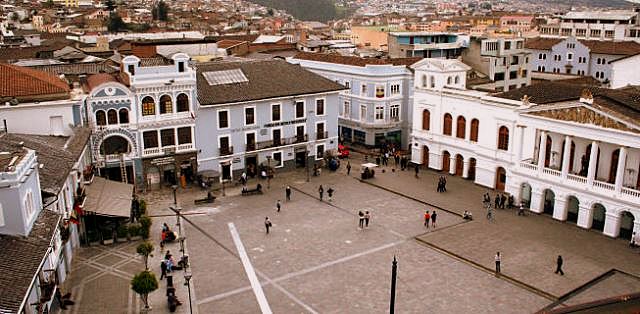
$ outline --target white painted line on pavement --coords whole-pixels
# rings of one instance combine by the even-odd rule
[[[256,297],[261,310],[263,314],[272,314],[271,310],[261,285],[258,279],[254,269],[249,259],[234,223],[230,222],[229,221],[228,226],[231,234],[235,245],[237,249],[244,268],[246,272],[252,288]]]

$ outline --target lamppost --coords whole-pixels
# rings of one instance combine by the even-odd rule
[[[178,231],[179,236],[183,235],[182,234],[181,230],[180,213],[182,209],[183,208],[181,208],[177,206],[170,206],[170,209],[175,212],[176,216],[176,226],[178,226],[179,233]]]
[[[177,206],[177,190],[178,186],[176,185],[172,185],[173,193],[174,205]]]
[[[178,239],[180,242],[180,252],[182,252],[182,258],[184,261],[184,242],[186,239],[187,238],[181,235],[180,236]]]
[[[306,148],[305,155],[306,174],[306,181],[308,182],[310,181],[309,164],[309,153],[312,148],[312,145],[309,143]]]
[[[389,314],[394,314],[395,308],[395,293],[396,287],[397,267],[397,262],[395,254],[394,257],[392,264],[392,270],[391,289],[390,310]]]
[[[269,173],[271,169],[270,166],[270,161],[272,157],[273,156],[266,156],[268,162],[267,175],[267,188],[270,188],[270,173]]]
[[[193,314],[192,309],[192,304],[190,286],[190,280],[192,277],[192,276],[191,272],[185,272],[184,277],[185,280],[185,284],[188,288],[189,304],[189,313]]]

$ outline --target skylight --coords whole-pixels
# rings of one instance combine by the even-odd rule
[[[244,74],[241,69],[230,69],[232,70],[213,71],[207,72],[203,72],[203,76],[207,81],[210,86],[220,85],[249,82],[247,78]]]

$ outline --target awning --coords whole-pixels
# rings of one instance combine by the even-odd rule
[[[97,215],[112,217],[130,217],[134,185],[110,180],[96,176],[91,184],[86,186],[86,199],[83,210],[89,212],[93,212]]]

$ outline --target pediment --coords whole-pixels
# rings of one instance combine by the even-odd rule
[[[526,114],[558,120],[562,121],[573,122],[584,124],[589,124],[605,128],[613,129],[640,134],[640,129],[629,125],[623,121],[583,106],[573,106],[575,107],[552,108],[528,111]]]
[[[127,92],[119,88],[111,86],[109,86],[99,90],[92,95],[94,97],[112,97],[127,96]]]

